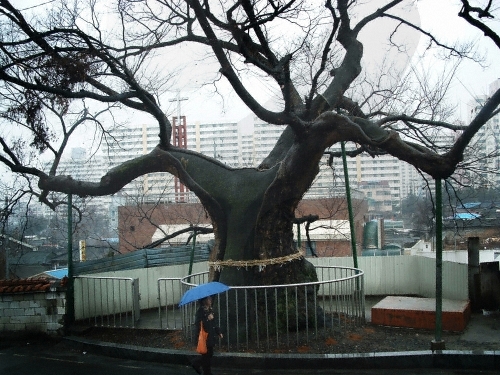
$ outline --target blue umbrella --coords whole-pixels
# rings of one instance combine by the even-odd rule
[[[191,302],[199,300],[206,297],[224,292],[230,289],[230,287],[224,284],[219,282],[214,281],[208,283],[199,285],[189,290],[182,296],[179,306],[181,306]]]

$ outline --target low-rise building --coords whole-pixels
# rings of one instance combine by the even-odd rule
[[[185,203],[180,204],[129,206],[119,207],[119,252],[124,253],[143,248],[172,234],[190,226],[198,226],[209,227],[211,223],[209,217],[201,204],[197,203]],[[316,215],[320,218],[309,225],[305,222],[300,225],[300,229],[294,224],[294,237],[304,251],[320,256],[346,256],[351,255],[351,235],[346,198],[323,198],[321,199],[305,199],[300,202],[295,214],[296,218],[305,217],[309,215]],[[366,218],[367,210],[365,201],[353,199],[353,205],[356,242],[361,244],[363,223]],[[174,246],[186,243],[189,234],[185,233],[179,236],[164,241],[160,246]],[[213,239],[213,234],[204,234],[197,238],[197,243]],[[310,245],[308,245],[306,233],[306,225],[308,226],[309,232]],[[144,211],[148,213],[147,219],[144,215]]]

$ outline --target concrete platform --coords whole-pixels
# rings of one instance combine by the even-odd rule
[[[436,302],[434,298],[405,297],[395,296],[388,296],[376,304],[371,309],[371,323],[379,325],[414,328],[421,329],[435,329],[435,314]],[[470,301],[442,300],[442,328],[446,331],[451,331],[460,332],[464,331],[471,317]]]

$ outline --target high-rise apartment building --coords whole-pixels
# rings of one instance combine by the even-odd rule
[[[69,157],[61,159],[58,166],[57,171],[58,174],[67,175],[71,175],[74,179],[94,182],[98,182],[102,176],[102,172],[104,167],[102,158],[98,155],[95,157],[90,157],[84,148],[77,147],[72,149]],[[49,169],[51,166],[47,164],[46,168]]]
[[[360,155],[354,158],[347,157],[347,166],[350,185],[352,189],[351,193],[359,197],[360,193],[367,193],[366,189],[370,186],[378,185],[380,187],[384,187],[385,197],[382,203],[387,207],[399,206],[401,199],[407,196],[417,186],[418,175],[413,167],[389,155],[385,155],[374,158],[367,155]],[[320,171],[310,190],[306,193],[306,197],[312,198],[332,196],[342,196],[346,194],[345,190],[343,162],[341,158],[334,158],[332,165],[328,165],[329,156],[325,155],[320,165]],[[249,140],[247,145],[242,149],[246,160],[253,160],[255,167],[271,151],[284,128],[267,124],[254,117],[253,132],[253,142]],[[329,151],[340,153],[342,147],[338,144],[333,146]],[[350,148],[348,143],[345,148]]]
[[[465,182],[477,187],[500,187],[500,114],[496,114],[480,129],[473,139],[468,150],[469,157],[473,163],[471,166],[475,172],[467,172],[460,176]],[[500,87],[500,78],[489,84],[489,92],[488,96],[477,96],[468,104],[470,121],[474,118],[482,108],[489,96],[493,95]]]
[[[255,117],[239,123],[187,124],[186,136],[187,148],[217,159],[230,167],[257,167],[274,147],[284,128],[267,124]],[[376,158],[363,155],[347,159],[348,171],[353,194],[367,193],[371,186],[378,184],[386,190],[383,204],[390,207],[398,206],[403,198],[420,187],[419,177],[413,167],[389,155],[380,156]],[[140,128],[129,128],[118,131],[115,136],[117,140],[116,145],[108,157],[110,161],[110,168],[128,159],[150,152],[157,143],[157,128],[153,126],[149,127],[144,125]],[[159,196],[164,196],[161,200],[173,202],[173,180],[167,173],[144,176],[123,189],[123,197],[143,196],[142,201],[157,201]],[[345,196],[344,172],[341,158],[334,159],[333,165],[328,166],[328,156],[325,156],[320,166],[320,173],[305,197]],[[330,151],[340,151],[340,145],[335,145]],[[197,198],[190,194],[188,201],[194,202]],[[136,142],[139,138],[143,142]]]
[[[415,169],[410,165],[390,155],[381,155],[374,158],[369,155],[362,154],[355,157],[346,157],[347,170],[350,187],[364,194],[368,201],[369,210],[374,216],[389,215],[398,210],[402,200],[415,189],[417,175]],[[335,190],[337,195],[345,194],[345,175],[342,157],[333,158],[332,165],[327,165],[328,158],[326,156],[321,167],[321,171],[315,183],[316,191],[327,191],[329,185]],[[328,151],[340,154],[341,150],[341,145],[335,145]],[[346,151],[353,150],[355,146],[347,142],[345,146]]]
[[[61,159],[58,165],[57,173],[63,175],[68,175],[77,180],[92,182],[98,182],[107,170],[107,164],[104,159],[102,154],[89,155],[85,149],[80,147],[76,147],[71,149],[70,155]],[[88,213],[97,212],[104,214],[108,214],[110,221],[117,220],[117,212],[112,214],[112,202],[115,198],[107,196],[101,197],[82,197],[73,196],[73,203]],[[31,212],[47,217],[52,217],[55,213],[44,205],[39,205],[31,204],[30,207]],[[58,215],[66,216],[67,212],[67,208],[63,206],[57,207]],[[51,164],[47,164],[44,169],[47,171],[51,168]],[[61,200],[68,199],[64,196],[60,195]]]
[[[251,115],[239,122],[228,123],[194,124],[187,122],[183,141],[188,149],[213,157],[230,167],[257,167],[274,147],[285,127],[270,125]],[[402,199],[411,194],[418,194],[426,184],[414,167],[389,155],[373,157],[363,154],[353,158],[347,157],[348,175],[353,194],[363,193],[370,198],[381,200],[376,204],[386,211],[397,211]],[[93,165],[88,166],[82,161],[86,158],[81,150],[75,150],[75,155],[68,163],[73,165],[73,175],[77,178],[97,180],[108,170],[128,160],[150,152],[158,143],[158,126],[145,124],[138,127],[125,127],[117,129],[113,133],[115,141],[102,154]],[[130,204],[146,202],[176,202],[174,179],[169,173],[156,173],[140,177],[123,188],[118,195],[122,204]],[[328,165],[328,155],[325,156],[320,164],[320,172],[306,197],[345,196],[344,172],[342,158],[335,158],[332,165]],[[497,149],[498,118],[492,120],[487,129],[482,130],[480,134],[485,134],[485,150]],[[435,144],[439,147],[452,144],[457,134],[440,132],[432,136]],[[197,202],[196,197],[188,191],[186,201]],[[332,147],[329,151],[340,152],[340,143]],[[346,143],[346,150],[355,148],[353,144]],[[498,167],[498,158],[494,161]]]
[[[240,162],[239,154],[241,134],[240,134],[237,123],[222,123],[202,124],[198,123],[192,124],[187,124],[187,148],[217,159],[221,162],[231,167],[238,167]]]
[[[150,153],[158,144],[158,126],[143,124],[142,126],[136,127],[125,127],[114,130],[113,135],[115,141],[108,146],[108,148],[103,150],[103,160],[107,170],[115,167],[128,160]],[[148,203],[167,200],[173,201],[174,187],[174,180],[171,174],[167,173],[155,173],[142,176],[126,185],[120,192],[127,204],[147,202]]]

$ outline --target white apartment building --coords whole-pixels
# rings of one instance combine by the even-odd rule
[[[418,175],[413,167],[389,155],[385,155],[374,158],[367,155],[360,155],[354,158],[347,158],[348,175],[351,189],[351,193],[359,197],[359,192],[363,193],[363,187],[371,183],[378,184],[382,182],[389,190],[385,202],[390,201],[392,206],[400,204],[400,200],[405,197],[416,188]],[[332,167],[328,165],[328,155],[326,155],[320,165],[320,172],[310,190],[306,193],[306,197],[346,196],[345,188],[343,163],[341,158],[334,158]],[[271,126],[254,117],[253,132],[253,145],[246,147],[245,155],[250,155],[250,150],[252,146],[254,155],[246,157],[255,161],[254,167],[271,151],[284,128],[276,126]],[[339,143],[328,151],[341,152],[341,147]],[[345,148],[349,150],[349,142]]]
[[[98,182],[102,176],[102,172],[104,169],[102,157],[99,155],[91,157],[87,154],[85,149],[77,147],[72,149],[69,157],[60,160],[57,170],[57,174],[70,175],[75,179],[93,182]],[[48,164],[47,169],[51,167]]]
[[[231,167],[257,167],[272,149],[285,127],[269,125],[252,115],[237,123],[187,124],[187,148],[215,158]],[[347,157],[348,174],[352,193],[359,197],[360,192],[366,195],[372,194],[383,197],[383,206],[397,208],[405,197],[412,193],[418,194],[424,184],[422,178],[412,166],[389,155],[384,155],[373,158],[368,155],[359,155],[354,158]],[[68,168],[68,172],[77,178],[96,181],[108,170],[127,160],[150,152],[158,143],[158,126],[145,124],[138,127],[119,128],[113,133],[116,141],[91,164],[87,164],[84,151],[75,148],[74,156],[61,167]],[[123,188],[121,192],[114,197],[112,206],[120,204],[134,204],[138,202],[174,202],[174,179],[169,173],[157,173],[140,177]],[[345,196],[344,172],[342,158],[335,158],[332,167],[328,165],[328,154],[320,164],[320,172],[306,197],[336,196]],[[438,144],[450,144],[455,134],[439,134],[434,137]],[[330,151],[340,151],[340,144],[333,146]],[[353,149],[354,144],[346,143],[346,150]],[[189,201],[196,201],[195,195],[189,194]],[[378,184],[378,193],[372,190]]]
[[[465,182],[478,187],[500,187],[500,114],[498,114],[491,119],[481,128],[473,139],[468,151],[470,158],[475,161],[474,166],[477,172],[473,174],[467,173],[461,176]],[[470,121],[479,112],[489,96],[478,96],[468,103]],[[493,95],[500,87],[500,78],[489,84],[489,95]]]
[[[159,144],[158,131],[158,126],[143,124],[142,126],[136,127],[125,127],[116,129],[113,133],[115,141],[110,144],[108,148],[103,150],[103,158],[106,171],[128,160],[150,153]],[[123,198],[124,204],[135,204],[145,202],[155,202],[159,201],[172,200],[173,190],[174,190],[173,177],[168,173],[156,173],[144,175],[131,182],[122,189],[120,193]]]
[[[254,162],[254,166],[258,166],[263,160],[271,152],[282,133],[285,128],[282,126],[270,125],[264,122],[256,117],[254,117],[253,132],[253,151],[254,153],[253,158]]]
[[[57,174],[64,175],[68,175],[77,180],[92,182],[98,182],[107,170],[107,164],[104,159],[102,154],[89,155],[85,149],[80,147],[76,147],[71,149],[70,155],[61,159],[57,168]],[[104,212],[109,211],[111,221],[117,222],[117,211],[114,217],[112,214],[112,202],[114,198],[109,196],[99,197],[86,197],[82,198],[74,196],[72,202],[85,211],[90,212]],[[52,217],[55,213],[44,205],[30,204],[30,209],[33,214],[40,215],[47,217]],[[64,206],[58,206],[58,214],[66,216],[68,209]],[[44,169],[47,171],[51,168],[52,164],[46,164]],[[65,196],[61,195],[59,199],[66,200]],[[116,225],[114,227],[110,224],[115,229]]]
[[[240,157],[239,153],[241,141],[241,135],[237,123],[220,123],[204,124],[196,123],[192,125],[188,123],[187,128],[187,148],[215,158],[221,162],[231,167],[238,167],[240,164]]]
[[[390,213],[398,209],[402,199],[414,192],[416,188],[420,186],[418,174],[414,167],[390,155],[381,155],[374,158],[368,155],[362,154],[355,157],[346,157],[347,170],[350,188],[364,194],[368,199],[369,211],[375,211],[381,214]],[[328,157],[325,157],[321,167],[321,171],[315,184],[316,191],[327,191],[330,185],[338,195],[345,195],[345,176],[342,157],[334,158],[332,166],[327,165]],[[340,153],[341,148],[340,144],[332,147],[329,151]],[[353,150],[355,146],[349,142],[345,144],[346,151]]]
[[[105,172],[106,168],[104,161],[101,155],[99,154],[91,156],[87,154],[86,150],[83,148],[77,147],[71,149],[71,152],[69,156],[61,159],[57,168],[57,174],[64,175],[68,175],[77,180],[93,182],[99,182],[99,181]],[[110,199],[100,198],[88,198],[84,199],[78,198],[74,198],[83,201],[87,201],[91,206],[100,207],[103,201],[108,203]],[[51,169],[51,165],[46,165],[45,170]]]
[[[126,161],[151,152],[158,143],[158,126],[144,125],[137,127],[123,127],[113,130],[113,139],[97,153],[89,156],[84,148],[72,148],[70,157],[61,160],[58,169],[58,174],[65,174],[70,175],[75,179],[93,182],[97,182],[111,169]],[[102,212],[107,211],[110,218],[110,226],[116,228],[118,215],[117,207],[121,205],[132,205],[146,202],[169,201],[173,196],[173,177],[167,173],[156,173],[142,176],[128,184],[118,193],[112,196],[98,197],[85,199],[85,203],[97,208]]]
[[[231,167],[257,167],[274,147],[284,128],[267,124],[253,116],[239,123],[187,124],[187,148],[215,158]],[[371,183],[379,183],[383,181],[384,186],[389,186],[389,196],[385,201],[389,200],[392,206],[398,205],[403,198],[420,187],[419,176],[413,167],[389,155],[374,158],[364,155],[346,159],[352,193],[359,197],[360,190]],[[123,140],[124,144],[118,143],[119,148],[109,158],[114,161],[110,167],[140,154],[148,152],[157,144],[157,127],[144,127],[135,129],[125,129],[116,136],[118,141]],[[320,165],[320,173],[305,197],[345,196],[345,189],[342,159],[334,159],[333,168],[327,165],[328,155]],[[125,187],[123,195],[129,197],[140,192],[154,200],[163,193],[164,201],[172,201],[173,181],[166,176],[145,176],[143,180],[135,182],[132,187]],[[195,196],[190,196],[189,201],[196,201]],[[143,139],[140,144],[133,139]],[[335,149],[340,151],[340,145],[336,145]]]

